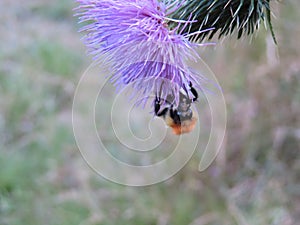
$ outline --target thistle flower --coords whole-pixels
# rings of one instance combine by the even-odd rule
[[[194,87],[201,89],[203,78],[197,74],[186,65],[187,60],[195,60],[199,57],[194,48],[202,44],[191,43],[188,38],[195,34],[201,33],[201,30],[191,35],[182,32],[188,24],[195,22],[190,20],[174,20],[168,17],[172,13],[178,9],[181,5],[181,1],[167,0],[161,2],[156,0],[79,0],[80,5],[76,10],[81,22],[91,22],[80,30],[87,33],[84,39],[90,53],[94,56],[94,60],[103,62],[109,65],[112,70],[111,81],[119,88],[126,86],[131,84],[135,91],[135,95],[143,98],[147,100],[150,95],[154,94],[164,99],[171,94],[174,98],[173,105],[178,105],[179,99],[179,92],[181,88],[185,89],[188,94],[188,86],[191,81]],[[178,25],[171,28],[169,26],[170,21]]]

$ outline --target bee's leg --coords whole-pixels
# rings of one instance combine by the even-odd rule
[[[156,114],[159,118],[161,116],[165,117],[168,111],[168,108],[163,109],[161,112],[160,112]]]
[[[154,109],[155,115],[157,115],[160,109],[160,101],[159,97],[156,96],[154,102]]]
[[[175,109],[174,111],[173,108],[171,108],[170,111],[170,116],[173,120],[175,124],[181,124],[180,116],[178,115],[178,111]]]
[[[194,98],[192,100],[193,102],[197,100],[198,98],[198,94],[196,90],[195,91],[195,87],[194,89],[191,82],[189,82],[190,89],[192,93],[194,96]]]
[[[168,108],[163,109],[160,113],[159,110],[160,112],[161,103],[160,98],[156,96],[154,103],[154,109],[155,115],[160,117],[161,116],[165,116],[168,110]]]

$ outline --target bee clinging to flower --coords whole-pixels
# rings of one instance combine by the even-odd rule
[[[190,20],[175,20],[168,17],[182,5],[182,0],[161,0],[77,0],[80,5],[76,10],[81,22],[89,22],[80,30],[86,32],[84,39],[90,54],[94,55],[94,60],[108,66],[111,70],[110,80],[119,90],[123,87],[130,85],[133,89],[134,96],[147,102],[152,94],[156,95],[158,99],[165,99],[169,96],[170,102],[168,104],[172,105],[168,112],[186,113],[190,112],[190,105],[194,100],[182,91],[189,87],[195,95],[196,93],[195,89],[202,89],[204,78],[193,70],[187,65],[187,61],[192,61],[196,62],[199,56],[196,50],[198,46],[205,45],[189,41],[189,36],[201,33],[202,31],[188,34],[183,32],[187,25],[196,21]],[[164,108],[168,108],[165,102],[159,102],[156,107]],[[181,126],[185,124],[185,119],[181,122]],[[179,25],[174,27],[174,22]],[[168,25],[172,20],[172,26]],[[187,106],[187,111],[183,110]],[[189,86],[193,83],[193,87]],[[174,124],[178,125],[178,121]]]
[[[197,122],[197,117],[195,113],[191,108],[191,104],[198,100],[198,95],[197,91],[193,87],[191,82],[189,85],[190,91],[193,96],[189,96],[188,91],[181,90],[179,94],[180,98],[178,107],[176,107],[172,104],[173,100],[172,101],[173,96],[169,95],[165,101],[164,101],[158,96],[155,97],[154,104],[154,111],[156,116],[163,118],[168,126],[172,128],[174,134],[178,135],[191,132],[194,129]],[[161,107],[163,104],[164,108]],[[165,102],[165,104],[162,103]]]

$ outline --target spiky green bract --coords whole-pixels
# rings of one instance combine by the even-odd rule
[[[218,34],[218,38],[229,35],[236,31],[238,40],[243,35],[249,35],[259,28],[261,21],[266,19],[271,31],[275,44],[276,42],[275,36],[271,24],[270,0],[187,0],[181,0],[185,3],[171,16],[174,18],[186,19],[191,17],[192,20],[197,20],[197,22],[191,24],[184,29],[184,32],[191,33],[209,28],[215,28],[209,32],[200,33],[199,35],[190,37],[195,41],[200,41],[206,38],[211,39],[216,34]]]

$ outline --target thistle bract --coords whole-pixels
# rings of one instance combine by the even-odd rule
[[[187,60],[195,60],[199,57],[195,49],[199,44],[190,42],[188,38],[191,34],[182,33],[186,25],[195,21],[190,21],[172,20],[167,16],[181,6],[177,1],[166,1],[160,2],[155,0],[78,0],[80,6],[76,9],[81,22],[90,22],[80,30],[86,32],[84,39],[90,53],[94,56],[94,60],[103,62],[108,65],[112,70],[111,81],[120,88],[126,85],[132,85],[136,96],[144,97],[148,98],[152,94],[158,95],[163,98],[170,94],[174,96],[174,104],[177,105],[179,100],[179,92],[181,88],[187,90],[190,82],[197,88],[201,88],[203,78],[197,74],[186,65]],[[171,20],[179,25],[170,29],[168,24]]]
[[[198,21],[190,24],[183,29],[187,32],[194,32],[199,30],[213,27],[214,29],[209,32],[202,33],[192,37],[193,41],[201,41],[206,37],[211,38],[217,34],[221,37],[230,35],[236,30],[238,39],[245,34],[249,35],[259,28],[260,22],[266,20],[268,24],[275,43],[276,41],[271,22],[271,16],[270,0],[197,0],[181,0],[182,6],[177,10],[173,12],[171,17],[183,19],[189,18],[191,14],[193,19]],[[174,26],[178,26],[175,23]]]

